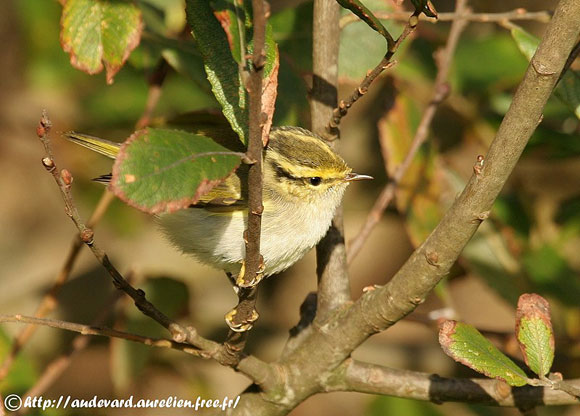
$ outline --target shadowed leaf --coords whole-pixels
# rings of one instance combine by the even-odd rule
[[[491,378],[496,378],[504,381],[512,386],[524,386],[527,382],[527,377],[523,370],[519,368],[516,364],[500,351],[476,329],[472,326],[464,323],[448,320],[441,325],[439,335],[439,341],[445,353],[457,361]]]
[[[240,154],[231,151],[203,135],[188,133],[183,131],[147,128],[136,132],[122,145],[114,165],[111,186],[114,193],[128,204],[148,213],[170,212],[185,208],[197,202],[199,198],[232,173],[240,164]]]
[[[119,0],[115,1],[105,0],[100,1],[86,0],[67,0],[63,8],[61,23],[61,43],[64,50],[70,54],[70,61],[73,66],[90,74],[100,73],[105,66],[107,83],[112,83],[115,75],[124,64],[133,50],[139,43],[143,28],[141,12],[132,2]]]
[[[555,345],[553,332],[550,315],[550,308],[548,303],[542,296],[535,294],[524,294],[520,296],[516,313],[516,336],[525,361],[529,368],[541,377],[545,376],[549,372],[553,362]]]

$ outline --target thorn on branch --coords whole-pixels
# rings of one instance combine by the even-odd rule
[[[246,154],[244,154],[241,158],[242,163],[246,164],[247,165],[253,165],[257,163],[257,160],[254,159],[250,157]]]

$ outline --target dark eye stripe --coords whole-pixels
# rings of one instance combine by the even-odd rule
[[[290,174],[289,172],[279,165],[273,162],[271,164],[278,178],[286,178],[292,180],[297,180],[300,178],[297,178]]]

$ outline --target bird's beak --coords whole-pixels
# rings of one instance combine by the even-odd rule
[[[367,180],[374,179],[372,176],[359,174],[354,173],[350,173],[346,175],[345,181],[350,182],[354,181]]]

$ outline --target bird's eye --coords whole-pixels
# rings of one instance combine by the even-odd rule
[[[321,181],[322,183],[322,178],[320,177],[311,177],[309,180],[311,185],[316,186],[320,185]]]

